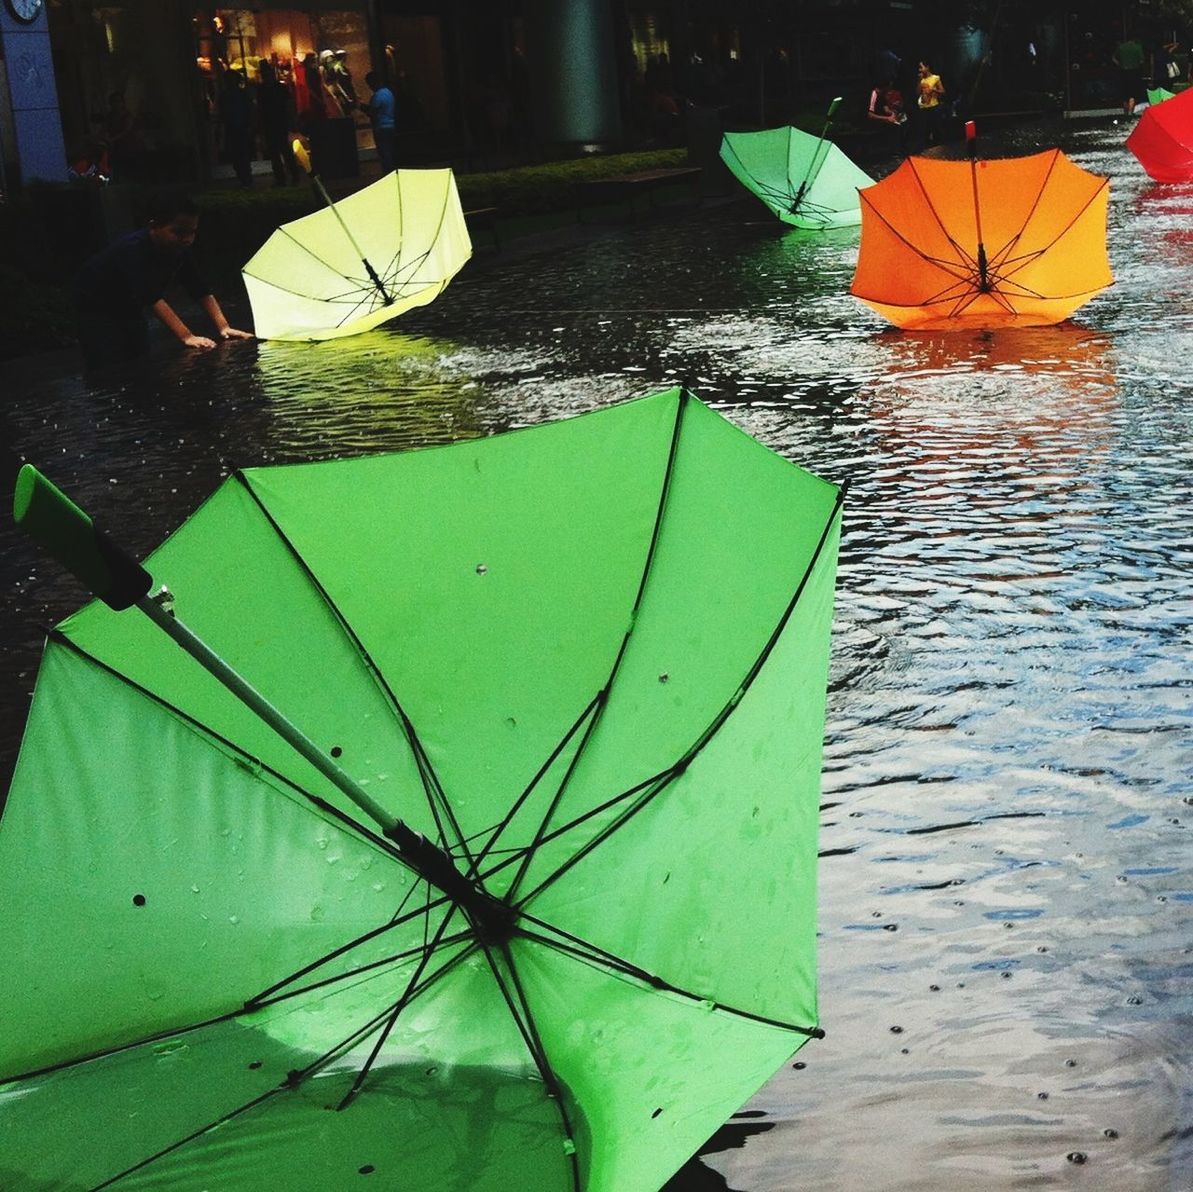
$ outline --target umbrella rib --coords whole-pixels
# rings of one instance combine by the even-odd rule
[[[597,705],[572,758],[523,858],[506,896],[512,902],[564,796],[567,787],[585,752],[607,707],[611,690],[618,676],[644,596],[656,555],[671,486],[685,412],[691,396],[683,386],[679,391],[666,462],[663,474],[651,537],[646,554],[634,602],[622,640],[608,676],[597,697]]]
[[[976,277],[961,278],[930,296],[918,301],[916,305],[926,306],[955,300],[967,297],[972,298],[977,296]]]
[[[411,271],[423,262],[429,251],[420,258],[416,258],[404,265],[400,263],[401,247],[391,260],[382,281],[391,284],[403,270]],[[383,301],[373,285],[370,293],[366,294],[357,305],[365,304],[368,308],[366,315],[374,312]],[[354,317],[355,309],[345,313],[336,325],[337,328],[342,327]],[[392,299],[405,296],[404,291],[409,282],[402,282],[401,286],[403,293],[391,293]],[[387,309],[393,305],[392,301],[385,305]],[[439,287],[442,289],[445,282]],[[392,274],[388,271],[392,269]]]
[[[914,158],[908,158],[907,162],[915,178],[926,205],[936,221],[942,233],[959,255],[962,263],[968,262],[976,266],[976,261],[959,243],[948,230],[929,196],[920,174],[914,163]],[[929,261],[931,258],[921,253]]]
[[[358,935],[325,954],[309,962],[299,969],[250,997],[244,1003],[243,1008],[247,1011],[293,995],[293,992],[278,994],[283,989],[334,960],[379,937],[422,918],[427,923],[431,911],[449,904],[449,900],[444,897],[430,902],[424,907],[401,914],[382,924]],[[417,953],[422,948],[413,948],[368,964],[355,971],[361,971],[383,964],[404,959]],[[319,985],[327,984],[351,975],[347,972],[318,982]]]
[[[406,864],[397,848],[383,837],[324,799],[308,791],[280,772],[247,752],[240,746],[170,702],[143,686],[121,671],[86,651],[57,628],[47,634],[48,639],[68,648],[84,659],[170,713],[193,729],[222,746],[247,768],[267,774],[311,805],[351,830],[399,863]]]
[[[425,950],[419,946],[365,963],[343,973],[321,979],[267,998],[259,1002],[246,1003],[245,1007],[236,1013],[250,1013],[357,977],[361,977],[392,964],[396,964],[419,955]],[[461,944],[469,944],[463,955],[471,956],[479,949],[475,942],[475,931],[471,927],[441,939],[440,946],[446,947]]]
[[[181,1148],[205,1134],[278,1095],[295,1089],[305,1079],[361,1040],[368,1037],[390,1014],[393,1007],[389,1007],[304,1068],[291,1071],[282,1083],[228,1112],[92,1188],[90,1192],[100,1192]],[[421,993],[433,982],[441,978],[459,963],[462,957],[458,954],[434,973],[411,995],[411,999]]]
[[[956,318],[973,304],[983,292],[976,287],[972,291],[957,298],[952,308],[947,314],[947,318]],[[1005,301],[1000,304],[1006,308]],[[993,293],[988,291],[993,299]]]
[[[376,290],[370,281],[368,288],[361,284],[356,291],[351,291],[326,297],[315,295],[289,287],[244,269],[241,273],[282,292],[311,301],[323,303],[339,304],[352,301],[358,306],[364,298],[356,299],[352,296],[356,293],[364,295],[367,288],[375,294]],[[345,281],[356,281],[356,279],[337,274],[338,279]]]
[[[449,188],[445,188],[438,222],[436,226],[435,232],[430,241],[428,247],[422,255],[423,260],[430,256],[431,251],[438,242],[444,226],[449,205]]]
[[[1020,228],[1000,250],[990,258],[991,265],[1005,260],[1008,253],[1019,241],[1023,236],[1028,226],[1038,210],[1045,190],[1059,160],[1061,151],[1057,148],[1052,151],[1052,157],[1038,191],[1027,212]]]
[[[34,1069],[9,1075],[0,1075],[0,1086],[27,1081],[52,1074],[82,1064],[96,1061],[147,1045],[187,1034],[234,1019],[243,1012],[241,1006],[225,1013],[194,1023],[189,1023],[124,1043],[100,1049],[82,1056],[60,1061]]]
[[[440,278],[426,281],[419,281],[411,276],[426,262],[430,255],[430,248],[406,261],[401,260],[402,247],[400,246],[384,270],[383,279],[388,287],[397,286],[398,292],[394,294],[395,298],[404,297],[408,288],[425,288],[430,285],[439,284]],[[379,297],[374,288],[374,298]],[[399,280],[405,274],[405,279]]]
[[[129,1176],[133,1175],[159,1160],[176,1151],[209,1131],[230,1121],[287,1090],[289,1086],[284,1084],[269,1090],[232,1110],[188,1135],[172,1143],[128,1168],[94,1186],[89,1192],[101,1192]]]
[[[952,242],[962,255],[962,260],[954,262],[939,258],[923,250],[914,244],[883,215],[866,196],[864,191],[859,191],[859,198],[866,203],[875,216],[886,226],[888,230],[910,250],[925,261],[936,266],[960,280],[965,280],[969,275],[968,271],[976,268],[976,262],[969,258],[956,242]],[[962,273],[955,272],[959,268],[967,271]]]
[[[619,830],[680,776],[725,723],[754,682],[777,644],[799,601],[819,560],[842,505],[848,487],[847,482],[840,487],[819,539],[793,595],[767,641],[735,692],[698,738],[674,765],[651,782],[635,802],[542,880],[516,904],[520,912],[547,888],[555,883],[584,858]]]
[[[762,190],[768,191],[772,197],[790,199],[794,197],[794,192],[789,190],[785,192],[768,182],[762,181],[753,170],[748,167],[731,141],[726,136],[723,142],[737,160],[742,169],[758,187],[758,197],[763,198]],[[790,188],[790,181],[788,177],[787,182]]]
[[[1067,225],[1047,244],[1035,252],[1037,258],[1051,250],[1068,232],[1085,213],[1102,192],[1109,184],[1108,179],[1103,179],[1102,184],[1092,193],[1087,201],[1074,215]],[[1028,259],[1016,267],[1016,272],[1032,262]]]
[[[428,247],[425,251],[402,262],[400,249],[391,261],[385,280],[391,283],[397,282],[403,273],[407,275],[405,279],[397,283],[403,287],[412,286],[425,287],[435,284],[439,284],[442,279],[434,278],[423,280],[414,279],[411,275],[427,262],[430,257],[432,249]]]
[[[392,844],[321,798],[306,791],[284,775],[248,754],[240,747],[106,663],[90,654],[56,629],[49,632],[49,639],[67,647],[78,655],[172,714],[196,731],[219,743],[247,764],[275,778],[305,800],[376,846],[405,868],[410,867]],[[387,931],[401,926],[448,902],[444,896],[429,904],[427,908],[401,915],[341,946],[247,1000],[243,1008],[249,1008],[272,993],[344,953]],[[416,883],[406,898],[418,887]]]
[[[549,832],[543,837],[542,844],[550,843],[572,832],[593,818],[632,798],[669,775],[671,767],[642,781],[597,805],[580,815]],[[516,850],[512,850],[513,854],[482,875],[484,881],[488,881],[491,877],[512,865],[518,863],[526,851],[524,847]]]
[[[574,1145],[574,1130],[567,1110],[562,1087],[548,1059],[508,944],[499,946],[513,984],[515,997],[508,989],[505,978],[487,944],[483,949],[496,984],[527,1047],[529,1053],[560,1116],[565,1138],[573,1143],[569,1153],[574,1192],[581,1192],[582,1186],[576,1149]]]
[[[305,244],[290,233],[285,225],[281,225],[277,230],[289,239],[315,260],[337,276],[346,280],[356,280],[351,275],[345,274],[343,270],[336,267],[322,258]]]
[[[796,190],[795,194],[800,196],[800,208],[804,203],[804,198],[811,186],[814,186],[820,172],[828,157],[828,147],[831,147],[831,143],[826,141],[823,133],[818,140],[804,178]],[[826,147],[823,160],[818,165],[817,161],[822,147]],[[789,131],[788,161],[790,164],[790,148],[791,136]],[[827,132],[828,125],[826,123],[825,132]],[[796,131],[792,127],[791,132]]]
[[[408,745],[413,753],[430,810],[435,820],[441,843],[448,838],[440,814],[440,804],[456,837],[456,844],[468,857],[468,850],[462,831],[431,762],[405,709],[373,658],[334,600],[288,536],[242,473],[238,469],[236,478],[253,500],[281,542],[310,581],[343,632],[357,652],[396,714]]]
[[[410,977],[402,994],[388,1016],[369,1055],[354,1080],[353,1084],[336,1107],[341,1110],[347,1107],[360,1091],[387,1040],[399,1016],[414,996],[420,978],[425,971],[436,948],[440,946],[448,924],[458,908],[453,904],[445,915],[436,932],[433,940],[428,944],[425,934],[423,955]]]
[[[812,1038],[823,1038],[825,1033],[820,1027],[810,1027],[753,1013],[677,986],[646,970],[536,917],[524,913],[522,923],[531,922],[562,938],[557,939],[520,927],[519,935],[531,941],[571,956],[594,967],[611,970],[641,982],[656,990],[668,992],[701,1005],[707,1005],[733,1016],[776,1027]]]
[[[600,696],[599,692],[589,702],[548,756],[527,786],[513,803],[499,823],[485,833],[489,837],[474,859],[469,869],[468,877],[476,876],[483,861],[494,850],[500,836],[507,828],[545,775],[566,747],[568,743],[597,706]]]
[[[38,1078],[82,1064],[99,1060],[144,1046],[174,1038],[239,1018],[245,1014],[386,965],[402,961],[418,954],[421,949],[411,949],[406,952],[391,955],[353,970],[274,997],[265,997],[269,991],[255,996],[233,1010],[195,1023],[190,1023],[81,1056],[24,1072],[8,1075],[0,1075],[0,1085],[21,1082]],[[474,933],[469,929],[442,940],[444,946],[470,941]],[[391,924],[369,933],[333,954],[337,955],[395,925]],[[304,972],[316,967],[328,957],[309,966]],[[442,898],[435,905],[443,905],[447,900]],[[281,988],[285,981],[272,988]]]

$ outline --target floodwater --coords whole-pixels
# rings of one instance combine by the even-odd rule
[[[911,336],[893,331],[848,296],[858,232],[782,233],[752,204],[713,204],[680,218],[644,219],[545,254],[503,253],[471,266],[435,305],[386,330],[335,345],[231,345],[210,356],[174,356],[90,389],[70,374],[70,359],[10,367],[0,418],[21,455],[37,461],[138,553],[150,549],[233,468],[451,441],[570,414],[682,381],[775,450],[834,481],[849,480],[838,590],[823,783],[820,989],[824,1042],[812,1042],[753,1099],[671,1187],[755,1192],[1071,1188],[1172,1192],[1193,1188],[1193,387],[1193,188],[1153,186],[1122,146],[1124,127],[1029,126],[1001,142],[1004,153],[1062,144],[1083,166],[1111,177],[1110,249],[1117,284],[1056,329]],[[1,530],[4,752],[10,767],[46,625],[73,609],[81,592],[7,529]]]

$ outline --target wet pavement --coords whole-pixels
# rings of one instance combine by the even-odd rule
[[[234,467],[341,456],[451,441],[564,416],[682,381],[775,450],[833,481],[848,480],[828,710],[821,847],[821,1012],[828,1039],[803,1048],[671,1187],[756,1192],[1069,1187],[1164,1192],[1193,1188],[1193,682],[1193,286],[1193,187],[1154,186],[1121,145],[1126,128],[1106,122],[1024,127],[990,149],[1025,153],[1060,142],[1082,166],[1111,177],[1110,250],[1117,283],[1058,328],[912,336],[893,331],[848,295],[858,232],[784,232],[749,201],[596,230],[547,252],[513,251],[471,265],[437,303],[386,330],[331,345],[228,345],[212,355],[180,357],[167,349],[148,366],[87,387],[69,355],[8,366],[1,416],[6,439],[61,483],[138,554],[158,543]],[[75,608],[82,592],[6,527],[0,533],[4,784],[36,671],[41,629]]]

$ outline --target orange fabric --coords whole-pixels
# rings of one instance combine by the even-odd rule
[[[882,182],[861,191],[862,227],[859,258],[851,292],[899,327],[933,329],[1051,324],[1062,320],[1112,282],[1106,236],[1108,180],[1087,172],[1056,149],[1027,157],[976,162],[977,204],[987,261],[987,291],[982,292],[978,262],[979,237],[971,162],[910,157]]]

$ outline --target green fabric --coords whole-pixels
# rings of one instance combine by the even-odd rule
[[[1165,88],[1162,87],[1158,88],[1149,88],[1147,91],[1147,97],[1149,104],[1155,105],[1170,99],[1175,98],[1175,93]]]
[[[730,171],[782,221],[796,227],[814,230],[856,225],[861,223],[859,189],[873,185],[873,181],[832,143],[789,126],[756,132],[724,134],[720,154]]]
[[[1114,53],[1114,60],[1120,69],[1124,71],[1138,71],[1143,67],[1145,59],[1145,52],[1143,46],[1137,39],[1131,38],[1119,44]]]
[[[518,933],[505,945],[479,942],[462,915],[409,870],[345,798],[140,616],[90,604],[50,639],[0,834],[0,973],[8,996],[0,1049],[0,1188],[123,1188],[340,1189],[366,1173],[403,1190],[653,1192],[799,1047],[815,1024],[815,874],[819,770],[839,508],[839,490],[780,459],[699,403],[674,390],[579,418],[444,449],[252,471],[230,479],[146,563],[175,594],[177,614],[394,814],[430,836],[519,908]]]

